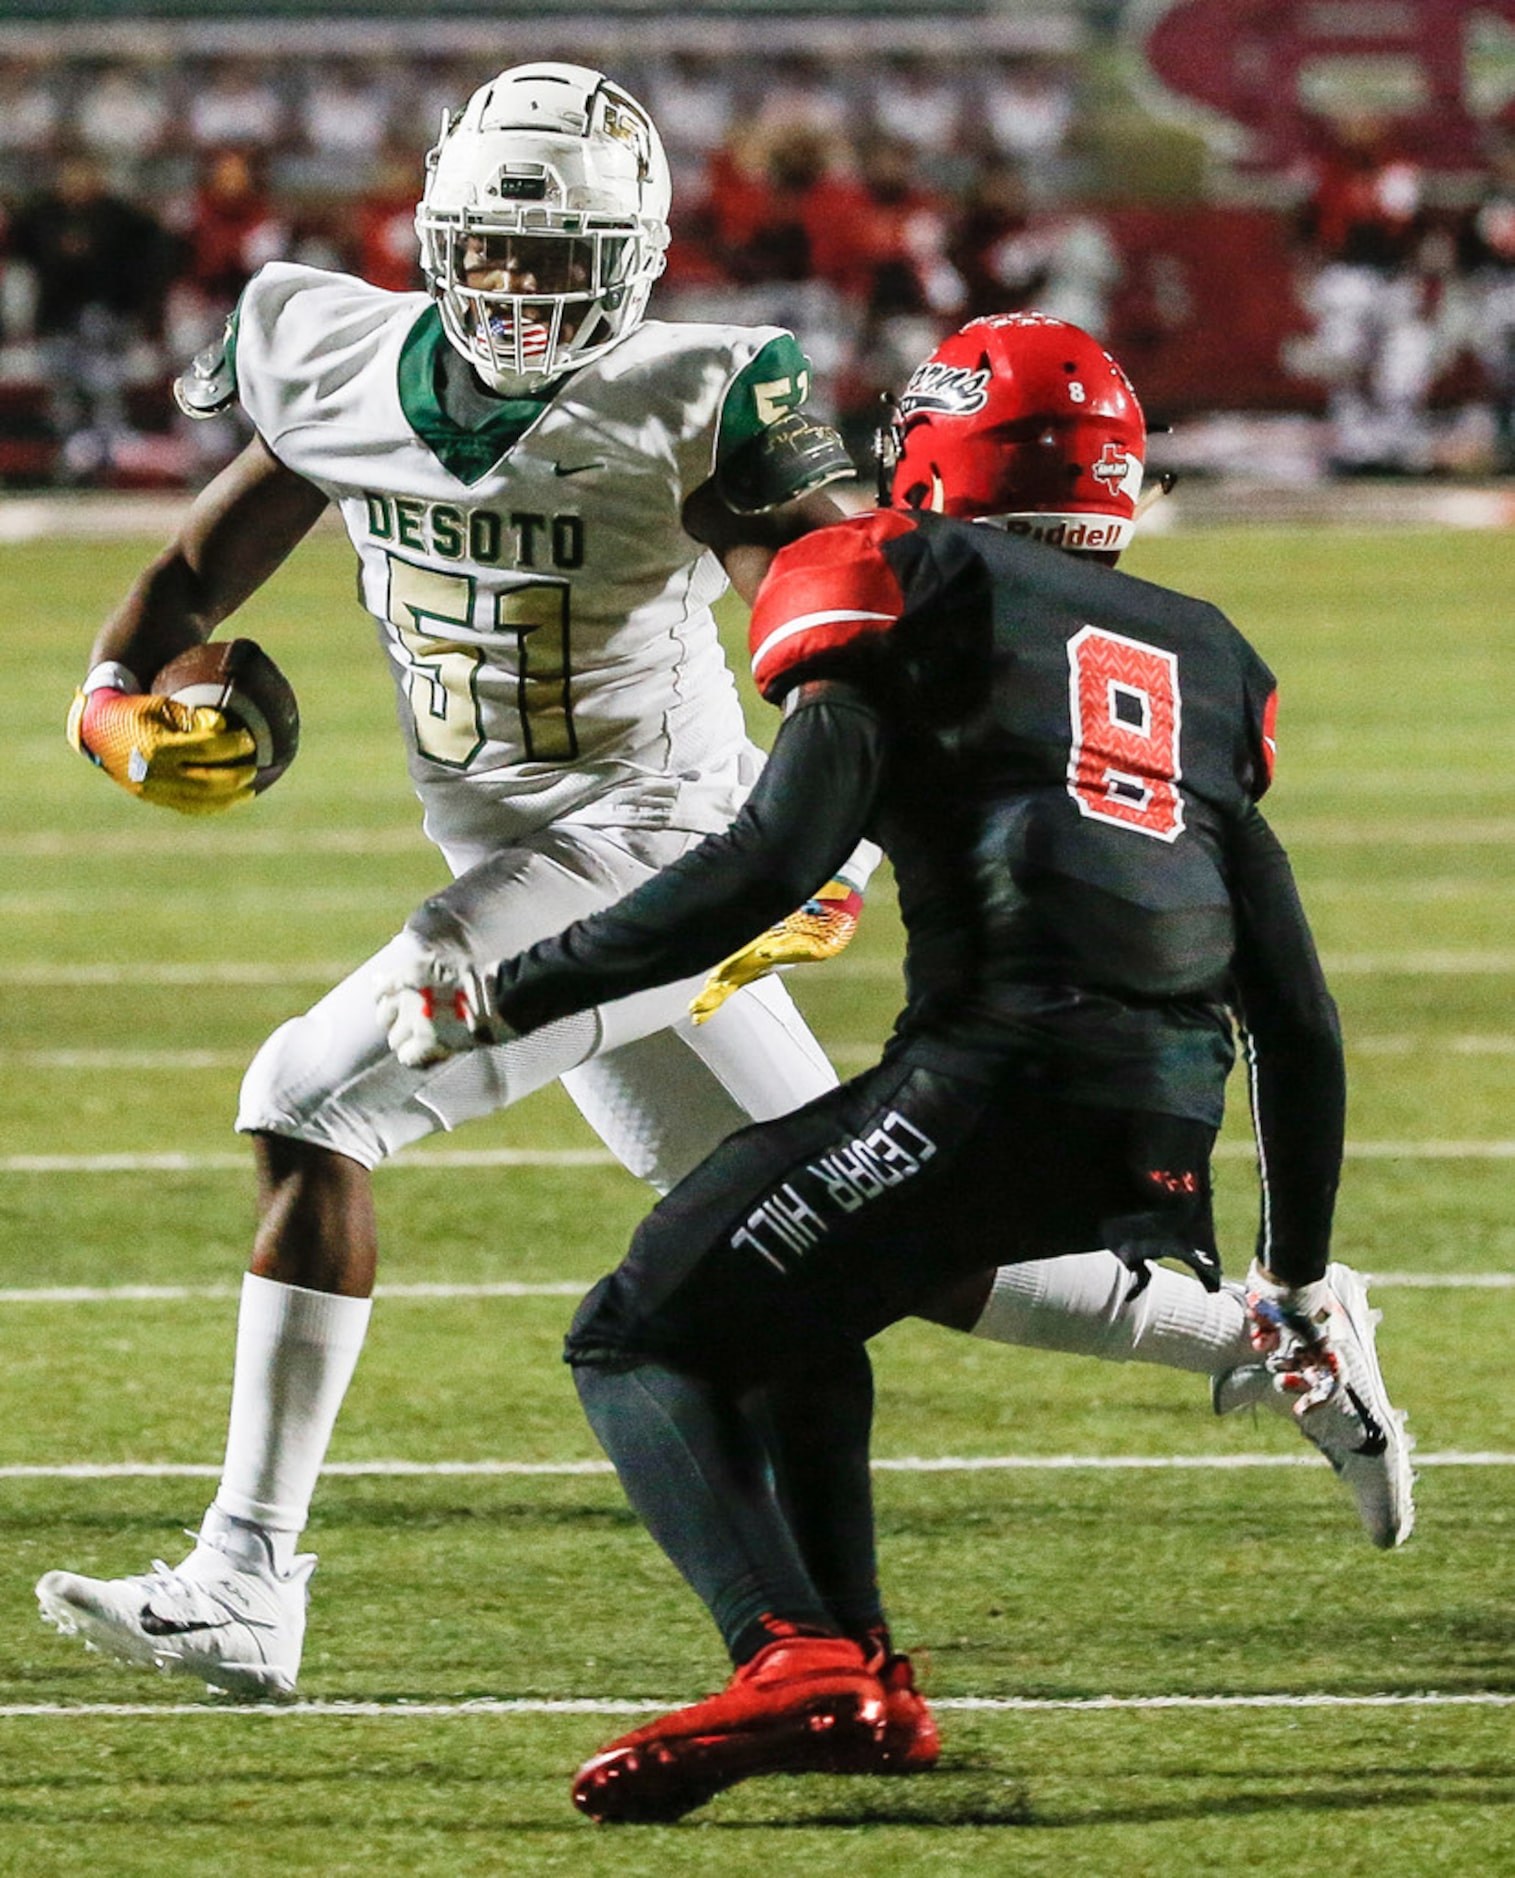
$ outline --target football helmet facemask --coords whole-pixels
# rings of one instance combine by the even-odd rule
[[[1143,475],[1146,431],[1141,405],[1121,368],[1087,332],[1067,322],[1033,312],[975,319],[945,341],[912,375],[881,441],[880,493],[890,506],[987,521],[1066,549],[1114,556],[1130,542]]]
[[[596,358],[641,323],[652,284],[665,267],[670,199],[669,169],[658,133],[641,105],[601,73],[575,65],[541,62],[511,68],[475,92],[457,119],[444,118],[440,139],[427,158],[427,182],[415,216],[423,269],[448,338],[488,386],[501,393],[521,392]]]

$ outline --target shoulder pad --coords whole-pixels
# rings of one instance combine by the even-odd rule
[[[799,411],[790,411],[733,450],[716,468],[716,489],[727,506],[739,514],[760,514],[843,479],[851,480],[857,471],[838,431]]]
[[[754,603],[748,628],[753,678],[761,695],[774,703],[800,679],[836,672],[860,657],[867,659],[904,613],[906,600],[899,576],[885,553],[889,543],[913,531],[913,521],[890,510],[853,517],[807,534],[778,552]]]
[[[215,416],[229,407],[237,396],[235,360],[235,314],[228,320],[222,336],[195,356],[190,365],[173,383],[173,394],[178,408],[191,418],[202,419]]]

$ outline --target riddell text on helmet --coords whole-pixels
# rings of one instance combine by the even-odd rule
[[[1014,516],[1004,519],[1007,532],[1027,536],[1047,544],[1067,549],[1119,551],[1126,546],[1132,531],[1132,523],[1128,518],[1096,517],[1087,519],[1074,517],[1039,518],[1032,516]]]

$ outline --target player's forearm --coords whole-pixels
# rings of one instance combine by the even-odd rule
[[[1345,1119],[1345,1078],[1339,1036],[1318,1035],[1306,1047],[1259,1043],[1249,1032],[1249,1047],[1253,1053],[1253,1103],[1265,1197],[1257,1250],[1258,1259],[1280,1282],[1297,1287],[1323,1276],[1329,1259],[1334,1209],[1342,1162]]]
[[[108,660],[123,665],[145,684],[175,654],[202,640],[261,587],[313,525],[326,506],[326,497],[310,483],[284,468],[256,439],[194,502],[176,540],[145,568],[97,634],[91,653],[92,666]]]
[[[1331,1228],[1343,1153],[1346,1098],[1345,1060],[1336,1006],[1329,993],[1286,855],[1259,815],[1251,817],[1232,856],[1239,921],[1236,979],[1238,1001],[1247,1031],[1255,1127],[1259,1142],[1265,1201],[1258,1257],[1281,1282],[1299,1286],[1323,1275],[1329,1256]]]
[[[843,518],[844,512],[825,491],[816,491],[762,514],[737,513],[722,503],[713,483],[707,485],[685,506],[686,531],[716,553],[735,591],[750,606],[778,549],[803,535]]]
[[[98,631],[90,652],[91,668],[106,662],[122,665],[144,685],[179,652],[207,637],[222,615],[206,604],[200,581],[177,548],[168,550],[139,575],[126,596]]]

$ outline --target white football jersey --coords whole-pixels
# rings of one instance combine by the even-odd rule
[[[807,365],[792,336],[777,328],[645,322],[602,357],[532,399],[497,399],[476,429],[453,422],[438,400],[439,371],[449,348],[435,306],[423,293],[397,294],[349,277],[284,263],[266,266],[245,289],[232,334],[238,397],[273,454],[336,502],[360,561],[360,589],[390,663],[410,766],[432,839],[453,850],[495,846],[559,818],[701,829],[723,826],[737,805],[729,782],[700,788],[700,772],[730,773],[745,739],[742,711],[709,608],[727,584],[719,562],[684,533],[681,506],[726,455],[805,400]]]

